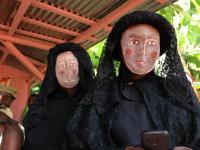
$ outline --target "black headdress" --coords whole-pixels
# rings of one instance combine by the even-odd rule
[[[134,25],[139,24],[147,24],[152,26],[156,28],[160,34],[160,44],[161,54],[165,54],[165,57],[160,68],[160,74],[161,78],[172,79],[178,79],[183,86],[191,87],[191,86],[186,77],[177,49],[177,41],[174,28],[165,18],[160,15],[153,12],[145,11],[136,11],[122,17],[115,25],[112,30],[108,37],[103,49],[99,65],[97,76],[96,84],[97,84],[93,93],[94,97],[94,102],[98,107],[100,112],[105,111],[107,105],[108,110],[113,101],[117,101],[117,96],[116,94],[118,89],[111,86],[117,79],[115,64],[116,60],[122,62],[121,53],[121,47],[120,42],[122,34],[125,30]],[[119,76],[124,74],[131,73],[124,67],[123,63],[121,63],[119,70]]]
[[[47,66],[47,70],[43,81],[41,86],[41,90],[40,93],[37,98],[31,106],[30,106],[28,114],[26,116],[24,121],[25,127],[31,127],[45,116],[46,109],[46,105],[48,101],[47,96],[58,88],[59,88],[59,85],[56,77],[55,70],[56,59],[58,55],[59,54],[66,51],[70,51],[74,54],[78,61],[79,65],[79,79],[80,77],[79,86],[78,90],[79,89],[81,93],[86,93],[88,89],[89,90],[91,85],[93,81],[94,73],[93,74],[92,64],[89,56],[85,49],[80,46],[80,45],[73,43],[67,42],[69,43],[58,44],[50,50],[48,56],[47,60],[48,62]]]
[[[152,26],[156,28],[158,31],[160,35],[160,46],[161,54],[166,54],[166,55],[162,70],[161,72],[164,77],[164,75],[168,78],[174,77],[178,75],[179,74],[184,72],[179,56],[177,50],[177,42],[174,28],[173,27],[164,17],[153,12],[143,11],[137,11],[132,13],[128,14],[123,17],[116,23],[108,37],[107,41],[105,45],[102,53],[103,53],[101,58],[99,70],[99,75],[100,79],[101,77],[102,72],[106,72],[103,70],[108,70],[113,71],[114,69],[115,68],[110,69],[106,69],[103,64],[104,63],[108,62],[108,60],[104,60],[109,57],[110,64],[116,60],[120,60],[121,62],[121,47],[120,42],[122,35],[123,32],[130,27],[137,24],[147,24]],[[112,72],[108,73],[110,74],[110,75],[114,73]],[[102,68],[100,67],[103,66]]]

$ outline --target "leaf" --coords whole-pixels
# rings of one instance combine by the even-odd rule
[[[194,82],[194,85],[195,89],[198,89],[196,90],[200,89],[200,82]]]

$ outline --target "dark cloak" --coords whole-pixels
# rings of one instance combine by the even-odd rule
[[[24,120],[25,132],[29,132],[27,131],[32,128],[40,121],[46,118],[46,108],[48,101],[48,95],[61,88],[60,87],[56,78],[55,69],[56,59],[58,55],[59,54],[66,51],[70,51],[74,54],[78,61],[79,65],[79,76],[80,80],[78,85],[77,86],[77,90],[75,94],[77,94],[76,99],[74,102],[75,105],[79,105],[78,104],[83,95],[87,93],[91,86],[93,82],[94,75],[90,58],[86,50],[77,44],[68,42],[69,43],[58,44],[54,47],[49,50],[47,61],[48,61],[47,66],[47,70],[43,81],[41,87],[40,93],[35,101],[31,104],[28,112]]]
[[[119,76],[116,75],[115,67],[117,60],[122,62],[120,50],[121,52],[120,40],[123,32],[129,27],[136,24],[148,24],[154,27],[159,31],[160,35],[161,54],[165,54],[165,58],[160,67],[160,71],[159,76],[153,72],[149,78],[139,80],[135,83],[137,87],[143,95],[148,110],[157,128],[163,130],[168,130],[171,136],[170,145],[170,149],[177,145],[190,147],[196,150],[200,150],[200,110],[198,101],[189,81],[187,80],[177,49],[177,42],[174,28],[165,18],[155,13],[146,11],[135,11],[123,17],[116,23],[108,37],[102,53],[98,70],[96,82],[93,89],[81,102],[82,106],[81,105],[69,123],[68,132],[75,134],[79,141],[75,140],[76,145],[81,145],[82,149],[101,150],[109,150],[124,149],[116,146],[110,136],[110,130],[113,116],[120,101],[120,96],[119,82],[117,81],[127,82],[131,74],[127,68],[121,63],[119,70]]]

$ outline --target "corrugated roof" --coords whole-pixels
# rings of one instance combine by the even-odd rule
[[[83,47],[88,48],[92,46],[107,36],[112,28],[113,24],[123,15],[132,11],[139,10],[143,10],[156,11],[176,1],[177,0],[0,0],[0,40],[4,40],[13,43],[15,48],[24,56],[23,59],[29,58],[26,56],[32,57],[33,60],[40,61],[45,64],[44,59],[48,53],[48,49],[57,43],[61,43],[67,41],[73,41],[81,44]],[[36,75],[30,68],[18,67],[19,69],[29,73],[33,72]],[[5,42],[0,47],[0,51],[7,51],[9,46],[5,47]],[[10,56],[6,59],[12,67],[12,61],[13,57]],[[14,67],[17,67],[15,62],[13,61]],[[4,53],[0,53],[1,57]],[[14,56],[16,54],[8,54]],[[33,66],[37,68],[38,66]]]

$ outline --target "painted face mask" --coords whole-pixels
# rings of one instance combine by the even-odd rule
[[[121,41],[122,53],[125,64],[129,70],[133,73],[143,75],[148,73],[154,69],[156,61],[159,57],[160,53],[160,36],[157,30],[153,27],[149,25],[145,24],[138,24],[140,25],[135,25],[127,29],[122,35]]]
[[[67,88],[71,88],[75,87],[78,83],[79,82],[79,78],[78,74],[79,72],[78,61],[76,57],[74,56],[72,52],[67,51],[62,53],[57,56],[56,65],[55,67],[56,75],[58,82],[62,87]]]

